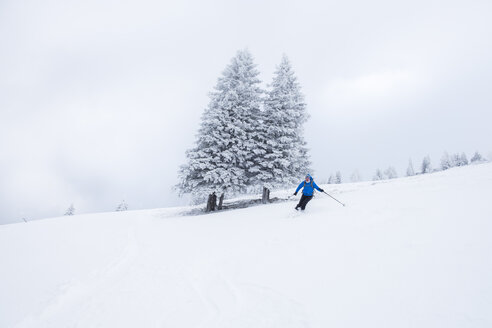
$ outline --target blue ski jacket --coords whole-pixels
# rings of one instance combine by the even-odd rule
[[[314,191],[314,189],[316,189],[321,192],[321,190],[316,184],[311,176],[309,176],[310,180],[310,182],[308,182],[304,181],[300,183],[296,190],[296,194],[302,187],[303,189],[303,194],[307,196],[312,196]]]

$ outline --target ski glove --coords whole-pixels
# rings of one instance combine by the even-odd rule
[[[294,195],[295,197],[297,194],[297,192],[295,192]]]
[[[324,192],[324,190],[320,188],[319,190],[320,192]]]

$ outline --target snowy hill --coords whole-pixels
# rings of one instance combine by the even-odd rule
[[[162,209],[73,216],[0,226],[0,327],[324,327],[492,327],[492,204],[492,163],[452,169],[444,172],[388,181],[323,186],[327,191],[349,205],[343,207],[325,195],[317,195],[301,215],[293,211],[294,201],[197,216],[182,216],[183,209]]]

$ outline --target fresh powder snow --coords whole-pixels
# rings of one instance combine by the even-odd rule
[[[453,168],[442,172],[388,180],[321,186],[329,193],[348,205],[344,208],[326,195],[318,193],[303,213],[293,211],[298,197],[285,202],[201,215],[189,215],[191,207],[78,215],[0,226],[0,327],[293,327],[420,327],[492,327],[492,208],[489,199],[492,195],[492,163]],[[287,197],[293,190],[274,192],[274,196]]]

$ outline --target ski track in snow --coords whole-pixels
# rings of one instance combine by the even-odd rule
[[[78,308],[80,313],[85,313],[92,301],[97,301],[96,295],[103,293],[109,286],[117,281],[137,256],[138,250],[134,232],[128,229],[128,241],[126,246],[117,258],[116,258],[100,271],[91,273],[89,277],[83,281],[72,281],[64,283],[59,287],[59,291],[55,298],[51,300],[39,314],[31,315],[17,325],[18,328],[29,327],[34,327],[51,326],[53,322],[56,322],[56,318],[64,316],[63,312],[74,308]],[[78,327],[79,318],[70,313],[72,317],[63,323],[70,327]],[[46,325],[40,324],[41,323],[46,323]]]
[[[208,316],[196,327],[285,327],[300,328],[309,327],[307,316],[303,309],[302,304],[287,297],[281,293],[268,287],[247,283],[234,283],[220,274],[216,274],[199,280],[190,278],[186,279],[191,287],[198,297],[208,309]]]
[[[213,268],[209,266],[205,268],[194,267],[200,274],[196,274],[194,270],[182,268],[172,273],[162,267],[149,267],[146,270],[163,273],[162,279],[168,278],[177,281],[181,280],[183,285],[178,291],[187,295],[194,307],[204,309],[203,314],[197,317],[193,327],[284,327],[309,327],[306,315],[301,309],[301,304],[268,287],[247,283],[235,283],[225,273],[220,271],[220,266]],[[137,261],[140,247],[133,227],[127,233],[127,242],[125,247],[118,256],[104,267],[91,273],[86,279],[66,282],[59,287],[55,297],[45,305],[40,313],[33,313],[15,326],[20,328],[31,327],[86,327],[107,314],[104,310],[108,305],[108,299],[119,300],[126,298],[124,286],[129,276],[133,277],[138,274]],[[154,322],[155,327],[167,326],[165,318],[172,317],[173,309],[168,309],[168,314]],[[142,279],[146,279],[147,271],[142,271]],[[127,294],[131,297],[131,289]],[[174,309],[174,313],[179,310]]]

